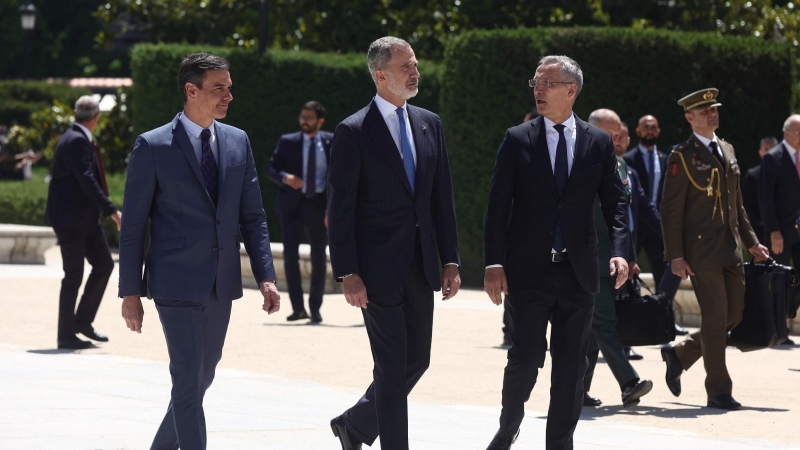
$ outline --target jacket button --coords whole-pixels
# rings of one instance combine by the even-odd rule
[[[217,222],[217,224],[221,224],[222,222],[222,221],[218,219]]]
[[[553,234],[554,236],[554,232],[552,230],[549,234],[552,236]]]
[[[563,209],[563,206],[561,205],[559,205],[558,209],[561,210]]]
[[[698,239],[702,239],[702,235],[698,235]]]
[[[215,246],[211,249],[215,252],[219,251],[218,250],[218,247],[216,246]]]

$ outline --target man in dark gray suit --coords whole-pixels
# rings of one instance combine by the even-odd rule
[[[378,92],[370,104],[337,125],[331,151],[328,188],[329,243],[334,276],[342,282],[347,303],[362,310],[374,360],[373,382],[355,405],[331,421],[333,432],[339,439],[343,450],[359,450],[364,442],[370,446],[379,435],[383,450],[408,450],[408,419],[407,396],[430,364],[434,290],[443,289],[443,300],[453,298],[461,283],[458,270],[459,255],[452,185],[442,125],[438,116],[426,110],[409,105],[406,101],[417,94],[419,78],[418,63],[411,46],[405,40],[385,36],[370,45],[367,62]],[[442,280],[439,285],[440,263],[444,265]]]
[[[546,336],[548,321],[552,322],[550,349],[553,359],[551,397],[547,423],[546,446],[548,450],[572,450],[573,434],[582,409],[583,385],[595,293],[599,292],[598,238],[593,219],[595,202],[598,196],[611,243],[610,261],[605,261],[618,289],[628,277],[627,257],[630,243],[625,193],[619,177],[613,143],[608,134],[576,117],[571,109],[583,85],[583,73],[577,62],[565,56],[547,56],[542,58],[530,83],[540,117],[508,130],[497,154],[484,228],[485,289],[492,301],[499,306],[505,292],[511,320],[512,345],[504,375],[500,427],[488,448],[492,450],[508,450],[516,438],[524,415],[524,404],[529,397],[547,352]]]
[[[155,449],[206,449],[206,426],[202,403],[205,392],[213,381],[216,365],[220,360],[231,311],[231,301],[242,296],[240,256],[241,236],[249,256],[253,272],[264,299],[263,309],[271,314],[279,310],[280,298],[277,290],[267,227],[252,150],[247,135],[241,130],[216,121],[226,116],[232,97],[228,60],[217,56],[200,53],[187,56],[179,67],[178,84],[185,108],[172,122],[138,136],[129,162],[123,213],[126,218],[121,231],[119,296],[123,298],[122,314],[130,330],[141,333],[143,313],[140,295],[154,299],[167,342],[173,386],[170,405],[151,446]],[[145,233],[149,221],[150,241],[146,259],[143,253]],[[142,261],[146,261],[144,279],[142,273]]]

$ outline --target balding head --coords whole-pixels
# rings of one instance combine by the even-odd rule
[[[592,112],[588,118],[588,122],[608,133],[611,137],[615,147],[619,145],[620,135],[621,121],[618,115],[613,110],[607,109],[599,109]]]
[[[660,128],[657,119],[651,115],[644,115],[639,120],[638,125],[635,131],[637,135],[640,139],[640,143],[645,147],[652,149],[660,135]]]
[[[800,148],[800,115],[795,114],[788,117],[784,123],[783,128],[784,134],[784,138],[790,145],[796,149]]]

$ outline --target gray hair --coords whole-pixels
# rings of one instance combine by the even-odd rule
[[[538,65],[540,66],[547,65],[555,65],[559,67],[562,75],[564,77],[569,81],[576,84],[577,88],[576,97],[581,92],[583,83],[583,74],[579,64],[574,60],[566,56],[558,55],[549,55],[541,58]]]
[[[99,106],[99,102],[89,95],[83,95],[75,102],[74,116],[76,122],[87,122],[93,119],[100,111]]]
[[[390,36],[386,36],[378,39],[371,43],[368,50],[367,63],[370,73],[377,87],[378,83],[375,75],[375,71],[384,69],[392,57],[392,49],[395,47],[401,47],[405,48],[411,46],[408,42],[402,39]]]
[[[790,116],[789,116],[784,123],[783,127],[783,131],[787,131],[793,122],[800,122],[800,115],[798,114],[794,114]]]
[[[600,126],[600,124],[607,122],[617,122],[621,124],[621,120],[617,114],[613,110],[607,109],[597,109],[590,114],[588,118],[588,123],[595,126]]]

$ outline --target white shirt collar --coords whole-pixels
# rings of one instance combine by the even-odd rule
[[[640,142],[638,145],[640,151],[645,152],[650,152],[651,150],[647,148],[643,145]],[[657,152],[657,145],[654,145],[653,148],[652,152]]]
[[[789,151],[791,155],[795,155],[797,152],[797,150],[793,147],[784,139],[782,142],[782,143]]]
[[[564,125],[568,132],[572,132],[574,130],[575,124],[574,114],[570,114],[569,118],[561,124]],[[545,129],[548,130],[552,129],[557,132],[553,127],[557,124],[546,117],[543,117],[545,124]]]
[[[375,99],[375,103],[384,119],[391,114],[396,113],[397,107],[391,103],[381,97],[380,95],[376,94]],[[402,107],[407,113],[407,101]]]
[[[191,120],[182,112],[179,119],[187,133],[200,140],[201,132],[202,132],[204,128]],[[215,129],[216,121],[212,121],[212,123],[209,129],[213,140],[216,131]]]
[[[80,128],[84,133],[87,137],[90,142],[93,142],[93,137],[91,131],[80,123],[75,122],[74,124]]]
[[[719,148],[719,145],[718,140],[716,134],[714,134],[713,139],[709,139],[696,133],[694,133],[695,137],[708,148],[711,142],[713,142],[717,143],[717,147]]]

